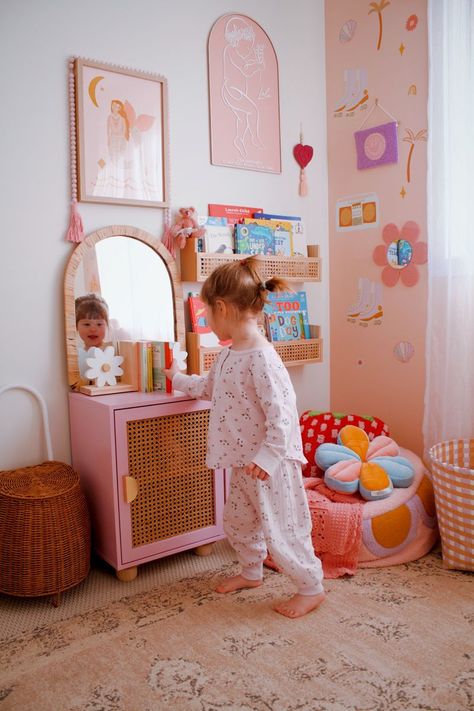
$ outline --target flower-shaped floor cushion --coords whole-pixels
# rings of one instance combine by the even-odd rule
[[[328,487],[340,493],[352,494],[358,491],[365,500],[372,501],[388,497],[392,492],[394,487],[409,487],[414,480],[414,470],[409,460],[399,455],[399,447],[391,438],[384,436],[375,437],[371,442],[365,431],[356,426],[348,425],[340,430],[337,444],[322,444],[316,451],[315,459],[319,467],[325,471],[324,480]]]
[[[430,551],[439,539],[436,519],[433,488],[429,473],[422,461],[414,452],[400,447],[400,455],[409,460],[414,471],[414,480],[409,487],[396,487],[390,495],[383,499],[365,501],[360,497],[360,504],[353,502],[360,495],[345,496],[333,491],[333,499],[319,496],[317,501],[312,501],[312,492],[308,490],[308,499],[313,525],[313,532],[321,531],[321,537],[326,539],[326,530],[333,532],[335,524],[348,531],[348,539],[336,560],[331,560],[328,577],[338,577],[344,574],[354,574],[358,567],[376,567],[394,565],[416,560]],[[389,425],[375,416],[309,410],[302,413],[300,423],[305,454],[308,460],[305,471],[305,481],[311,487],[325,476],[315,460],[316,452],[323,443],[336,443],[340,430],[348,424],[357,425],[366,431],[370,442],[379,436],[389,436]],[[361,519],[354,534],[354,507],[361,510]],[[347,499],[345,504],[335,502]],[[321,556],[320,545],[316,552]]]

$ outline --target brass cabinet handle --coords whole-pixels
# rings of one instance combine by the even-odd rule
[[[131,476],[125,475],[123,477],[124,498],[126,503],[130,503],[134,501],[138,494],[138,484],[135,478]]]

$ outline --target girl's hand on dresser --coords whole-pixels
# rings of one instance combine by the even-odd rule
[[[265,480],[269,478],[269,474],[255,463],[252,462],[244,468],[246,474],[250,476],[255,479]]]

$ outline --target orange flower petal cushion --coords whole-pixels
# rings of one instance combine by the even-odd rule
[[[351,425],[347,425],[340,430],[338,438],[338,443],[343,446],[347,447],[357,454],[363,462],[365,461],[369,445],[369,438],[365,431],[358,427]]]

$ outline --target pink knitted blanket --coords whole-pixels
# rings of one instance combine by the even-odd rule
[[[329,489],[321,478],[313,477],[304,478],[304,486],[306,491],[313,524],[312,533],[312,539],[315,552],[322,564],[325,577],[330,579],[340,577],[346,574],[354,575],[358,565],[358,559],[362,538],[362,514],[364,503],[359,495],[340,494]],[[269,554],[264,564],[278,571],[278,569]]]

